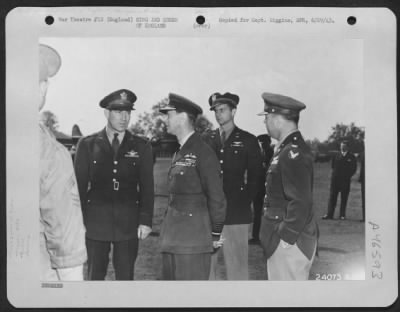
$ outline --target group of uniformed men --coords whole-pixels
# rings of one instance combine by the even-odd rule
[[[219,250],[223,253],[228,280],[248,280],[248,232],[252,217],[251,204],[258,192],[260,182],[266,174],[260,237],[266,260],[269,280],[307,280],[316,251],[318,232],[312,205],[313,162],[311,153],[297,127],[300,111],[306,108],[304,104],[290,97],[269,93],[262,93],[265,108],[261,111],[268,134],[278,142],[266,173],[262,166],[262,154],[256,137],[236,126],[234,120],[240,96],[229,93],[215,93],[209,97],[210,110],[214,111],[219,128],[202,136],[194,130],[195,119],[204,111],[200,106],[179,95],[171,93],[158,109],[167,116],[168,132],[177,136],[180,147],[174,156],[168,174],[168,205],[161,228],[160,238],[162,257],[162,278],[166,280],[201,280],[216,279]],[[105,280],[111,249],[116,280],[133,280],[139,239],[145,239],[151,231],[154,203],[153,164],[151,144],[127,131],[136,96],[131,90],[121,88],[100,100],[107,122],[106,127],[99,132],[81,139],[78,144],[74,163],[75,175],[62,147],[46,130],[46,140],[41,140],[43,162],[41,158],[41,215],[43,244],[42,279],[53,279],[81,280],[83,263],[88,262],[88,280]],[[44,103],[49,78],[57,73],[62,60],[56,50],[48,46],[40,45],[40,75],[39,84]],[[66,270],[71,276],[61,275]],[[50,145],[54,152],[49,154]]]

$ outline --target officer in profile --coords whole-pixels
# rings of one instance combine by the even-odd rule
[[[340,217],[341,220],[345,220],[345,216],[348,197],[350,192],[351,180],[357,169],[357,162],[355,156],[349,151],[348,142],[345,140],[340,143],[340,152],[332,158],[332,172],[331,177],[330,196],[328,204],[328,210],[327,214],[322,217],[322,219],[333,219],[338,196],[339,192],[341,194]]]
[[[81,199],[84,221],[87,229],[86,242],[88,253],[88,279],[93,280],[104,280],[107,272],[111,243],[113,247],[112,256],[116,280],[134,280],[134,266],[138,251],[138,239],[145,239],[151,231],[154,201],[153,162],[152,149],[150,143],[132,134],[127,130],[136,99],[136,95],[131,91],[126,89],[122,89],[111,93],[102,99],[99,104],[103,108],[107,123],[106,127],[99,132],[81,139],[78,144],[75,159],[75,168]]]
[[[313,157],[298,128],[299,114],[306,107],[303,103],[286,96],[270,93],[263,93],[262,97],[264,101],[264,111],[258,115],[264,115],[266,128],[271,137],[278,141],[266,178],[266,192],[264,204],[264,214],[262,220],[260,234],[261,243],[267,263],[268,280],[308,280],[309,272],[316,252],[318,233],[318,227],[314,217],[313,204]]]
[[[224,192],[227,200],[227,214],[222,235],[225,239],[222,249],[228,280],[248,280],[248,252],[249,226],[252,221],[251,204],[259,188],[260,175],[263,175],[261,154],[257,139],[255,136],[237,127],[234,123],[234,119],[239,101],[239,96],[228,92],[224,94],[216,93],[212,94],[209,99],[210,110],[214,111],[219,128],[206,134],[204,139],[212,148],[220,161]],[[216,279],[218,252],[212,258],[210,279]]]
[[[39,165],[40,175],[40,194],[39,198],[40,218],[40,280],[45,281],[76,281],[83,280],[83,265],[87,259],[87,254],[85,244],[85,228],[83,223],[81,207],[76,179],[70,154],[66,148],[57,141],[49,129],[41,122],[39,126],[39,137],[40,159]],[[54,76],[59,71],[61,64],[61,58],[58,52],[50,46],[39,44],[39,112],[45,104],[47,91],[49,83],[48,79]]]
[[[262,213],[264,204],[265,188],[265,179],[269,164],[274,152],[271,146],[271,137],[267,134],[263,134],[258,136],[257,137],[261,150],[263,171],[260,177],[259,187],[256,195],[253,202],[253,218],[252,237],[249,241],[250,244],[260,244],[259,234],[261,222]]]
[[[168,174],[168,182],[169,196],[167,212],[163,221],[160,235],[163,267],[163,280],[208,280],[210,272],[211,254],[221,246],[223,242],[221,235],[226,212],[226,203],[222,185],[219,162],[215,154],[207,144],[203,142],[199,134],[195,132],[194,128],[196,117],[202,113],[202,109],[195,103],[179,95],[171,93],[165,103],[159,108],[160,112],[168,115],[167,126],[168,132],[176,136],[180,146],[172,161]]]

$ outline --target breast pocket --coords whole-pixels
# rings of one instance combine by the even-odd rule
[[[94,181],[101,181],[107,178],[106,161],[105,159],[101,158],[94,158],[91,162],[90,166],[91,170],[91,180]]]
[[[198,193],[202,192],[200,180],[197,172],[197,168],[194,166],[185,166],[177,165],[172,167],[169,174],[169,179],[170,191],[173,193]]]

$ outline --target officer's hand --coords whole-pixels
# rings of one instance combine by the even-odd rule
[[[144,239],[150,234],[152,230],[151,227],[144,225],[139,225],[138,230],[138,238],[140,239]]]
[[[220,247],[222,247],[225,240],[225,239],[222,235],[218,236],[220,235],[213,235],[213,246],[214,250],[213,253],[217,252]]]

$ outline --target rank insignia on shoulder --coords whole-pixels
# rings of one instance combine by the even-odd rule
[[[125,157],[134,158],[138,158],[139,156],[138,152],[137,152],[133,150],[129,151],[124,155]]]
[[[294,159],[298,157],[299,153],[300,152],[293,152],[291,149],[289,152],[289,157],[290,159]]]

